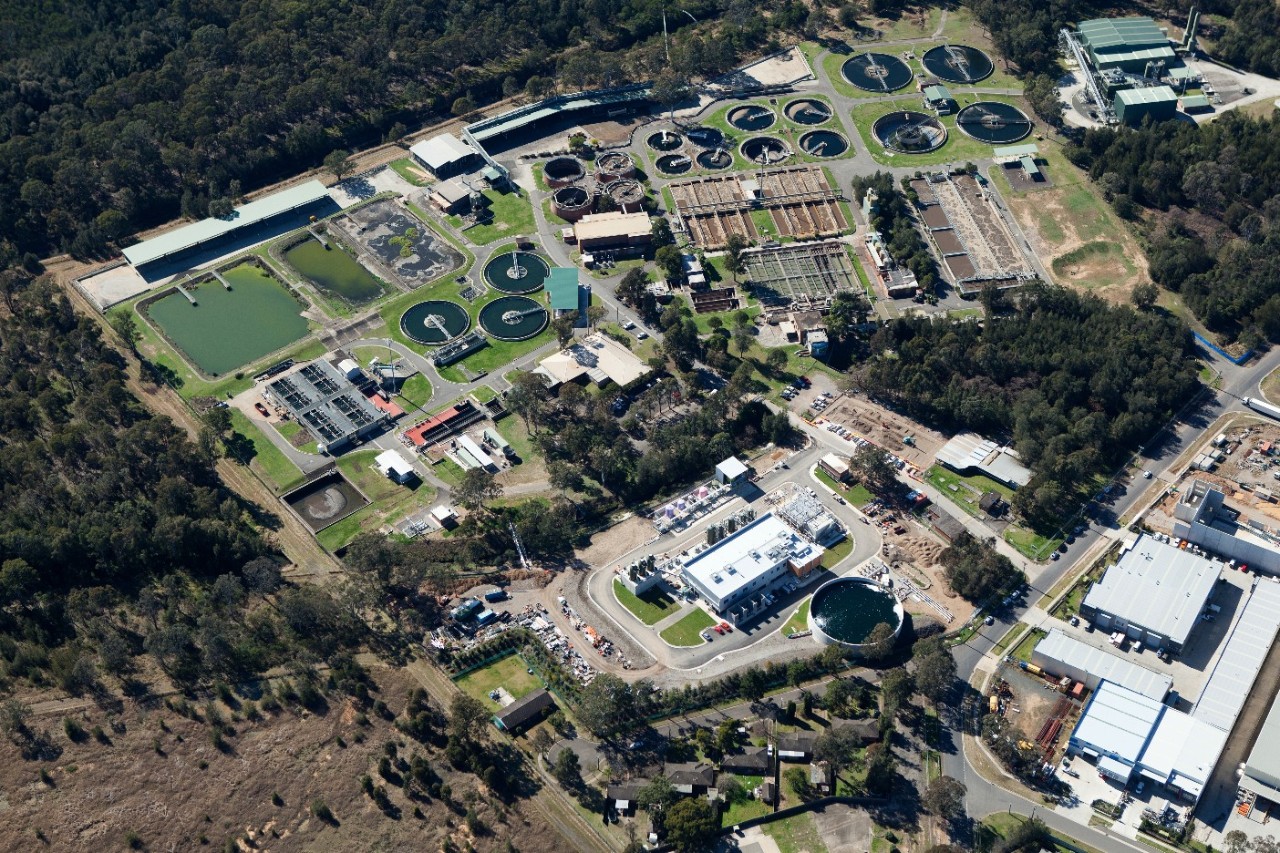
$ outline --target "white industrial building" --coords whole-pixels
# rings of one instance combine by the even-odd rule
[[[585,377],[600,387],[611,381],[621,388],[625,388],[652,372],[648,364],[633,353],[627,347],[603,334],[593,334],[545,358],[533,372],[543,377],[548,386],[553,388],[567,382],[580,381]]]
[[[1031,659],[1033,664],[1056,677],[1065,676],[1082,683],[1090,690],[1096,690],[1102,681],[1116,684],[1161,703],[1171,690],[1173,680],[1169,675],[1153,671],[1107,651],[1088,644],[1057,628],[1053,628],[1034,648]]]
[[[1221,563],[1142,535],[1115,565],[1107,569],[1102,579],[1092,584],[1080,607],[1081,616],[1089,619],[1098,629],[1110,632],[1122,632],[1130,639],[1148,644],[1151,648],[1180,653],[1197,623],[1220,575]]]
[[[403,484],[409,483],[417,476],[412,464],[407,460],[395,449],[382,452],[375,457],[374,464],[377,469],[396,483]]]
[[[946,442],[936,455],[936,462],[960,474],[976,472],[985,475],[1010,488],[1015,489],[1026,484],[1031,478],[1031,471],[1022,465],[1016,451],[971,432],[963,432],[956,435]]]
[[[789,572],[797,576],[804,576],[820,562],[824,549],[805,539],[773,513],[767,513],[724,539],[685,560],[682,569],[683,579],[701,595],[718,614],[736,617],[743,614],[743,607],[753,611],[752,602],[757,602],[780,579]]]
[[[1195,480],[1191,489],[1183,494],[1175,507],[1174,536],[1187,540],[1225,558],[1234,559],[1255,569],[1280,574],[1280,539],[1261,522],[1239,523],[1239,513],[1226,505],[1224,493],[1208,482]]]
[[[1256,798],[1261,797],[1273,803],[1280,803],[1280,702],[1273,703],[1246,761],[1238,785],[1251,809],[1256,803]]]
[[[464,434],[459,436],[456,440],[455,455],[462,467],[466,470],[477,468],[487,471],[496,471],[499,467],[484,449],[469,436]]]
[[[414,159],[439,178],[447,177],[464,171],[469,167],[479,163],[480,155],[476,150],[451,134],[445,133],[414,144],[409,150]]]
[[[779,517],[810,539],[825,547],[830,547],[844,539],[847,534],[844,528],[822,503],[807,493],[802,491],[786,503],[781,505],[777,510]]]
[[[1198,800],[1213,772],[1226,741],[1227,733],[1192,716],[1121,686],[1104,681],[1092,695],[1069,742],[1069,751],[1095,760],[1100,773],[1126,787],[1135,774],[1164,786],[1166,793],[1194,803]]]
[[[1256,581],[1250,596],[1241,604],[1241,611],[1192,709],[1192,715],[1226,732],[1232,730],[1280,628],[1280,583],[1267,579]]]
[[[715,477],[717,482],[724,484],[731,484],[747,477],[750,470],[747,465],[736,457],[730,457],[717,465],[715,469]]]

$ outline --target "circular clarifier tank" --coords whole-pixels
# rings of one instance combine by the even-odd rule
[[[824,102],[814,99],[796,99],[787,104],[784,111],[787,118],[798,124],[809,126],[821,125],[832,118],[832,108]]]
[[[771,109],[758,105],[746,105],[731,109],[727,115],[728,122],[733,126],[743,131],[754,132],[766,129],[775,123],[777,116]]]
[[[538,256],[527,252],[507,252],[494,257],[486,263],[483,273],[486,282],[496,289],[505,293],[522,294],[534,292],[541,289],[550,271],[548,263]]]
[[[848,150],[848,142],[842,134],[828,130],[816,130],[807,132],[800,136],[798,142],[800,149],[812,156],[823,157],[839,157]]]
[[[554,193],[552,199],[552,209],[555,214],[566,221],[576,221],[591,212],[591,194],[583,187],[575,185],[558,188]]]
[[[957,126],[966,134],[985,143],[1000,145],[1015,142],[1028,136],[1032,130],[1032,123],[1028,116],[1015,106],[999,102],[989,101],[980,101],[964,108],[957,115]]]
[[[979,49],[964,45],[942,45],[926,52],[921,59],[926,71],[944,81],[959,84],[970,84],[984,79],[994,72],[994,64],[988,55]]]
[[[673,151],[680,147],[683,143],[683,137],[679,134],[670,130],[661,130],[649,135],[645,143],[651,148],[658,151]]]
[[[937,149],[945,143],[947,137],[946,128],[934,117],[917,111],[898,111],[881,116],[873,125],[872,131],[878,141],[887,149],[901,153],[914,154],[926,153]]]
[[[657,158],[655,164],[658,170],[666,174],[684,174],[692,169],[693,161],[687,156],[683,154],[668,154]]]
[[[581,161],[572,157],[562,156],[550,159],[544,164],[543,171],[544,177],[549,186],[554,188],[571,184],[585,177],[585,169]]]
[[[725,142],[724,133],[717,128],[707,127],[698,127],[687,130],[688,139],[699,147],[710,149],[722,148]]]
[[[545,329],[549,321],[548,311],[535,300],[525,296],[503,296],[489,303],[480,310],[478,317],[479,324],[484,331],[493,337],[501,340],[514,341],[525,340],[535,336]]]
[[[754,163],[764,162],[770,164],[780,162],[790,155],[790,151],[782,140],[774,137],[762,136],[750,138],[741,144],[740,149],[743,156]]]
[[[910,83],[914,75],[909,66],[902,60],[892,55],[880,53],[865,53],[850,58],[843,63],[841,73],[848,82],[861,89],[874,92],[888,92],[904,87]]]
[[[716,149],[701,152],[697,155],[696,160],[698,166],[704,169],[718,170],[727,168],[732,165],[733,159],[731,153],[724,149]]]
[[[887,590],[871,579],[862,577],[844,577],[827,582],[814,593],[810,606],[809,627],[815,637],[824,644],[836,643],[856,648],[862,646],[879,623],[888,624],[893,630],[895,638],[900,631],[904,620],[904,613],[901,603]]]
[[[440,345],[461,335],[466,331],[470,323],[467,311],[455,303],[442,300],[428,300],[413,305],[402,315],[400,326],[403,333],[412,340],[425,345]]]

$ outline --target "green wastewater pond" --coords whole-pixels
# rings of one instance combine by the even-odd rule
[[[347,252],[331,243],[329,249],[314,239],[307,239],[284,253],[286,261],[328,296],[335,297],[351,305],[364,305],[378,298],[385,292],[382,283],[360,264]]]
[[[224,375],[304,337],[308,332],[307,320],[301,316],[302,307],[277,280],[255,265],[244,264],[222,274],[233,288],[229,291],[216,279],[185,289],[196,298],[196,306],[176,290],[147,306],[146,314],[205,374],[216,376]]]

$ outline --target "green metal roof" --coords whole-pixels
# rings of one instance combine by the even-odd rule
[[[123,249],[126,260],[135,267],[169,256],[259,222],[318,201],[327,196],[327,189],[319,180],[311,180],[299,185],[238,207],[227,217],[201,220]]]
[[[924,95],[930,101],[952,100],[952,96],[945,86],[939,85],[925,86]]]
[[[482,170],[482,175],[484,179],[490,182],[501,180],[503,177],[503,173],[493,166],[488,166]]]
[[[997,147],[993,148],[993,156],[999,158],[1032,156],[1039,153],[1038,146],[1034,143],[1026,143],[1025,144]]]
[[[1172,47],[1165,46],[1123,51],[1109,51],[1094,55],[1100,68],[1107,68],[1141,62],[1173,59],[1176,55]]]
[[[1168,86],[1162,85],[1153,87],[1122,90],[1116,94],[1115,103],[1117,107],[1121,105],[1130,106],[1142,104],[1151,104],[1173,102],[1177,101],[1177,94]]]
[[[1181,98],[1181,103],[1183,110],[1198,109],[1206,109],[1211,106],[1207,97],[1203,95],[1188,95]]]
[[[1163,46],[1168,45],[1169,41],[1168,37],[1150,17],[1115,18],[1097,19],[1080,22],[1076,28],[1085,44],[1095,52]]]
[[[579,284],[578,271],[573,268],[565,268],[557,267],[551,269],[550,274],[545,284],[550,300],[550,307],[554,310],[578,310],[580,306],[579,297]]]
[[[1030,175],[1038,175],[1040,170],[1035,163],[1033,157],[1029,156],[1022,156],[1019,161],[1023,169]]]

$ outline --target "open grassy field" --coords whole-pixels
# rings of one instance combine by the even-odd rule
[[[620,580],[614,579],[614,595],[630,612],[647,625],[653,625],[678,611],[681,606],[679,602],[663,589],[656,587],[638,596],[626,588]]]
[[[234,431],[246,437],[252,445],[254,453],[249,466],[278,494],[283,493],[302,481],[302,473],[270,440],[264,433],[239,410],[232,408],[230,412]]]
[[[816,822],[812,814],[805,812],[797,815],[770,823],[765,826],[764,832],[776,842],[780,853],[827,853],[828,849],[821,839]]]
[[[511,655],[455,680],[461,690],[484,704],[494,712],[501,708],[500,704],[489,697],[489,693],[501,686],[517,700],[542,686],[542,682],[534,675],[528,672],[528,666],[520,655]]]
[[[1013,657],[1026,662],[1030,664],[1032,652],[1041,639],[1047,635],[1047,632],[1039,628],[1032,628],[1025,636],[1022,640],[1012,652]]]
[[[1010,527],[1005,532],[1003,538],[1018,551],[1031,559],[1041,561],[1045,560],[1063,541],[1062,537],[1051,538],[1021,527]]]
[[[939,465],[935,465],[926,472],[926,480],[941,491],[948,499],[959,506],[971,515],[980,517],[984,514],[979,507],[979,500],[984,492],[993,491],[999,494],[1007,502],[1012,499],[1013,491],[1006,486],[984,475],[962,476]]]
[[[493,218],[489,224],[478,225],[461,232],[469,240],[477,245],[487,245],[501,239],[509,239],[514,236],[533,233],[535,229],[535,221],[531,203],[526,196],[513,192],[502,193],[491,189],[484,189],[481,194],[488,200],[488,205]],[[460,216],[447,216],[446,221],[455,228],[461,228],[463,221]]]
[[[697,646],[706,642],[700,637],[700,632],[719,623],[701,608],[697,608],[659,634],[662,639],[674,646]]]
[[[852,553],[854,545],[854,540],[852,536],[848,535],[840,542],[825,550],[821,562],[821,566],[825,569],[831,570]]]
[[[407,157],[393,161],[387,165],[400,176],[415,186],[421,187],[426,186],[430,183],[429,177],[423,168],[416,163],[412,158]]]
[[[1051,186],[1014,192],[998,166],[991,169],[992,178],[1036,253],[1057,283],[1092,292],[1114,302],[1128,302],[1134,286],[1148,279],[1146,260],[1136,240],[1085,174],[1064,158],[1055,142],[1040,142],[1040,155]]]

